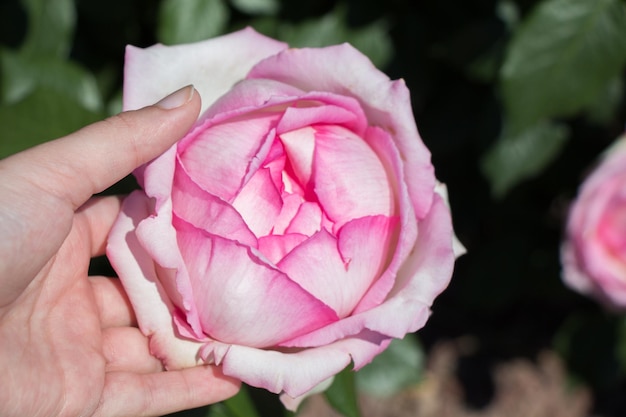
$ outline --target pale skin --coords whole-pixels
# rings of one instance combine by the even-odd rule
[[[118,181],[140,165],[156,157],[183,136],[197,118],[200,107],[199,95],[189,87],[159,105],[121,114],[89,126],[63,138],[39,146],[0,161],[0,416],[157,416],[224,400],[238,392],[239,383],[223,375],[217,367],[205,366],[175,371],[164,371],[160,362],[150,354],[147,339],[139,330],[127,298],[118,280],[105,277],[87,277],[90,258],[103,254],[107,235],[120,209],[121,197],[91,197]]]

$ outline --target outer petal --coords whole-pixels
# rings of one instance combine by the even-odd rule
[[[193,291],[185,263],[177,244],[177,233],[172,224],[172,217],[171,206],[165,205],[159,214],[145,218],[136,226],[135,233],[137,240],[159,268],[157,272],[162,286],[171,302],[183,312],[186,320],[196,338],[204,338],[197,310],[193,298]]]
[[[360,101],[370,125],[377,126],[391,133],[405,162],[405,176],[416,213],[419,218],[423,217],[429,210],[432,199],[432,191],[435,185],[434,169],[430,161],[430,153],[421,140],[416,128],[410,100],[410,94],[403,80],[392,81],[384,74],[375,68],[365,56],[348,44],[322,48],[289,49],[262,61],[254,67],[247,78],[266,78],[278,80],[306,91],[325,91],[355,97]]]
[[[284,353],[272,350],[263,350],[237,345],[232,345],[223,359],[222,365],[225,374],[239,379],[253,386],[264,388],[275,393],[284,392],[294,398],[306,393],[320,383],[341,371],[353,361],[356,370],[368,363],[388,346],[388,338],[375,333],[365,331],[355,337],[339,341],[319,348],[307,349],[294,353]]]
[[[450,212],[444,200],[438,194],[434,194],[433,204],[429,213],[419,225],[419,232],[415,248],[399,270],[396,282],[388,298],[381,306],[386,306],[391,301],[420,302],[430,307],[434,300],[448,285],[451,278],[456,257],[454,250],[454,236]],[[391,332],[395,326],[390,326],[384,319],[371,328],[377,330],[392,327]],[[399,323],[395,333],[386,333],[398,338],[398,331],[402,332],[403,323]],[[404,333],[412,332],[417,330],[415,324],[411,324]]]
[[[110,233],[107,245],[107,256],[118,274],[135,312],[142,332],[150,338],[150,348],[152,353],[160,359],[168,369],[194,366],[198,364],[197,353],[200,343],[181,339],[176,331],[172,321],[172,313],[174,309],[159,280],[154,262],[138,241],[134,233],[135,226],[150,214],[150,202],[141,191],[135,191],[125,199],[119,216]]]
[[[332,384],[334,380],[334,376],[333,376],[315,386],[315,387],[306,393],[300,396],[296,397],[291,397],[284,393],[280,395],[280,399],[283,404],[285,408],[291,411],[296,412],[300,404],[307,398],[312,395],[322,393],[326,391]]]
[[[197,43],[172,46],[157,45],[144,49],[128,46],[126,50],[124,84],[124,110],[133,110],[152,104],[167,94],[185,85],[193,84],[202,97],[203,103],[202,111],[207,108],[219,97],[225,93],[238,81],[243,78],[253,65],[262,59],[285,49],[286,45],[259,34],[252,29],[248,28],[237,32]]]
[[[246,247],[218,236],[211,236],[181,220],[174,218],[178,233],[178,240],[192,278],[193,292],[204,330],[210,337],[225,343],[233,343],[257,347],[273,346],[281,341],[313,330],[337,320],[335,313],[328,307],[305,291],[280,271],[261,261]]]

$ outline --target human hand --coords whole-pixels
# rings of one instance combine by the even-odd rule
[[[201,406],[228,398],[237,392],[239,383],[224,376],[218,368],[208,366],[165,372],[159,360],[150,355],[147,338],[137,328],[132,310],[118,280],[101,277],[88,277],[89,258],[104,254],[107,235],[120,209],[121,199],[117,197],[91,197],[124,177],[135,168],[157,156],[182,137],[195,121],[200,109],[200,98],[190,86],[175,93],[153,106],[121,114],[89,126],[63,138],[36,147],[0,161],[0,352],[0,416],[153,416]]]

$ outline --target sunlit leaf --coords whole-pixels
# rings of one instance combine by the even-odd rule
[[[12,105],[6,105],[0,106],[0,159],[9,155],[44,142],[70,133],[101,118],[101,114],[87,110],[80,103],[68,96],[51,89],[38,88],[20,102]]]
[[[360,412],[358,406],[355,379],[355,373],[350,366],[335,376],[332,385],[323,393],[331,406],[345,417],[360,417]]]
[[[394,339],[386,350],[374,358],[372,362],[358,371],[356,375],[357,390],[366,392],[371,395],[387,397],[397,393],[407,387],[420,381],[422,377],[424,362],[424,354],[416,338],[409,334],[403,339]]]
[[[164,0],[160,5],[157,35],[159,40],[167,45],[195,42],[213,37],[223,33],[229,18],[229,11],[223,0]]]
[[[481,162],[483,172],[490,182],[493,194],[498,197],[503,196],[509,189],[523,180],[538,174],[557,156],[567,140],[569,131],[567,127],[555,123],[541,122],[517,134],[511,134],[505,133],[486,154]]]
[[[623,70],[626,59],[626,4],[619,0],[544,0],[519,27],[511,41],[501,73],[501,87],[505,106],[510,122],[518,128],[524,128],[543,118],[558,116],[569,116],[579,111],[596,98],[601,90]]]

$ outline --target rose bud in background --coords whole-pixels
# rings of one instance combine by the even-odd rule
[[[613,309],[626,310],[626,137],[622,136],[605,152],[599,164],[582,185],[577,198],[572,205],[567,225],[566,238],[561,251],[563,270],[563,278],[570,287],[584,294],[594,297]]]
[[[420,329],[427,321],[434,298],[449,284],[455,259],[464,249],[455,240],[444,188],[436,182],[430,155],[417,133],[408,90],[402,80],[392,81],[359,52],[347,44],[325,48],[295,49],[248,29],[195,44],[127,49],[124,90],[124,110],[137,109],[182,86],[193,84],[203,99],[203,112],[193,129],[175,146],[134,173],[143,189],[130,194],[109,237],[108,255],[129,296],[142,331],[150,337],[150,351],[170,369],[213,363],[221,365],[225,374],[279,394],[290,404],[352,363],[357,370],[369,362],[393,340]]]

